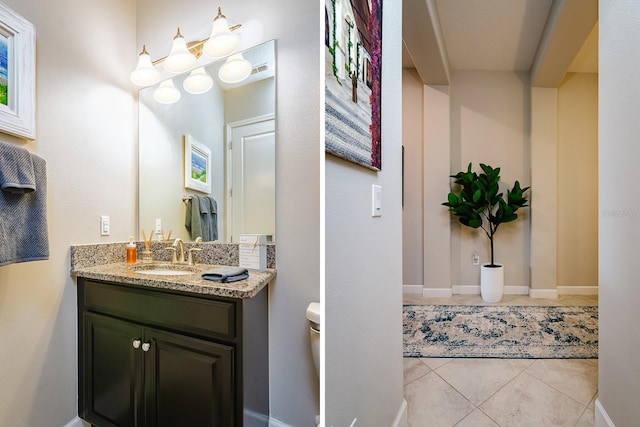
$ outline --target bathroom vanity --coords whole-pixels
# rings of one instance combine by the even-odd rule
[[[268,425],[268,291],[266,285],[275,275],[275,271],[251,272],[248,280],[229,284],[207,281],[200,278],[200,272],[213,266],[199,266],[196,275],[157,276],[140,274],[125,263],[79,268],[72,272],[78,279],[78,360],[79,416],[98,427],[156,426],[244,426],[251,417],[251,425]]]

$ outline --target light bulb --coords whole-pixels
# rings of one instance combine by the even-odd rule
[[[171,104],[176,102],[181,98],[181,93],[175,86],[172,79],[168,79],[160,83],[159,87],[154,90],[153,97],[156,102],[164,104]]]
[[[149,54],[146,50],[146,46],[143,46],[143,49],[139,56],[137,66],[135,70],[131,72],[130,77],[133,84],[140,86],[149,86],[157,83],[160,79],[160,74],[153,65]]]
[[[188,92],[192,94],[201,94],[206,92],[212,88],[213,84],[213,79],[205,71],[203,66],[192,71],[188,77],[184,80],[183,85],[184,89]]]
[[[171,51],[168,57],[164,61],[164,69],[169,72],[174,73],[180,73],[188,70],[196,63],[196,58],[187,48],[185,39],[180,32],[179,27],[176,36],[174,37]]]
[[[252,70],[252,66],[250,62],[243,58],[242,54],[240,53],[228,58],[226,62],[221,67],[217,76],[225,83],[237,83],[243,81],[251,75]]]
[[[208,41],[204,44],[203,49],[204,55],[210,58],[220,58],[229,55],[237,48],[240,41],[238,34],[233,33],[229,28],[226,17],[221,12],[220,6],[218,9],[218,15],[214,18],[211,35]]]

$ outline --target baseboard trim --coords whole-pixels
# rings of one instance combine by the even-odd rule
[[[452,294],[471,295],[481,295],[480,285],[456,285],[452,287]],[[504,294],[511,295],[529,295],[529,286],[514,286],[508,285],[504,287]]]
[[[557,286],[558,295],[598,295],[598,286]]]
[[[558,290],[556,289],[530,289],[529,292],[529,296],[532,298],[557,299],[558,297]]]
[[[422,292],[422,296],[424,297],[439,298],[448,298],[452,297],[453,293],[451,288],[423,288]]]
[[[595,427],[615,427],[614,423],[608,415],[598,398],[595,403]]]
[[[407,402],[405,399],[403,399],[399,409],[391,427],[405,427],[409,425],[408,423]]]
[[[421,285],[403,285],[403,294],[418,294],[418,295],[422,294],[423,286]]]
[[[89,424],[85,424],[82,420],[82,419],[77,416],[75,417],[63,426],[64,427],[83,427]]]

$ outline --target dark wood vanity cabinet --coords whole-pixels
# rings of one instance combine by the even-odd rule
[[[79,416],[97,427],[244,426],[244,416],[251,416],[251,425],[267,424],[268,417],[268,382],[267,289],[250,299],[234,299],[182,293],[78,278]]]

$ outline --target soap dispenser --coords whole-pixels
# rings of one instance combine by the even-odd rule
[[[133,236],[130,236],[130,238],[129,242],[126,246],[126,262],[129,263],[135,263],[136,261],[136,246],[134,242],[133,241]]]

